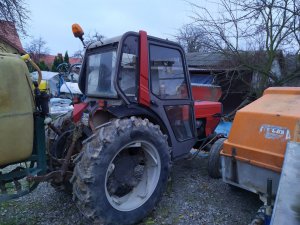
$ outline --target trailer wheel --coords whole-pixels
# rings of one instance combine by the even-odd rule
[[[73,183],[73,198],[80,211],[89,219],[95,223],[114,224],[133,224],[144,218],[147,214],[151,212],[160,199],[166,186],[168,178],[170,165],[170,158],[169,149],[166,136],[163,135],[158,126],[154,125],[146,119],[132,117],[129,119],[118,119],[114,121],[109,125],[100,129],[92,140],[84,146],[83,150],[77,161],[71,182]]]
[[[226,138],[220,138],[213,144],[210,150],[208,160],[208,173],[210,177],[215,178],[221,178],[221,170],[220,153],[221,149],[222,151],[224,140],[225,142]]]

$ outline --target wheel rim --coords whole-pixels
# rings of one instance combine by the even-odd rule
[[[111,206],[120,211],[131,211],[138,208],[148,200],[154,192],[159,180],[161,171],[161,162],[159,154],[156,148],[150,143],[146,141],[135,141],[126,145],[121,149],[118,152],[111,161],[106,172],[105,183],[105,190],[106,196]]]

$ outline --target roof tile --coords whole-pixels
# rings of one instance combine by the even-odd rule
[[[1,39],[8,44],[15,48],[20,52],[18,53],[26,53],[20,41],[19,36],[15,27],[14,23],[9,21],[0,20],[0,39]]]

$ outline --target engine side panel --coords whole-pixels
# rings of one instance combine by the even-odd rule
[[[206,123],[205,131],[206,135],[207,136],[213,133],[220,121],[220,116],[222,112],[222,105],[220,102],[202,101],[195,101],[194,104],[195,116],[196,120],[199,119],[205,119]]]

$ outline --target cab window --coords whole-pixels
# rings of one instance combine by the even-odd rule
[[[161,99],[188,99],[188,94],[184,71],[182,58],[181,54],[179,50],[155,45],[150,45],[150,63],[151,83],[151,87],[152,93]]]
[[[138,37],[134,36],[128,36],[125,40],[122,47],[122,51],[119,74],[119,84],[121,89],[130,101],[136,101],[137,99],[136,95],[137,89],[136,81],[137,73],[138,67],[137,69],[138,61],[137,63],[138,57]]]

